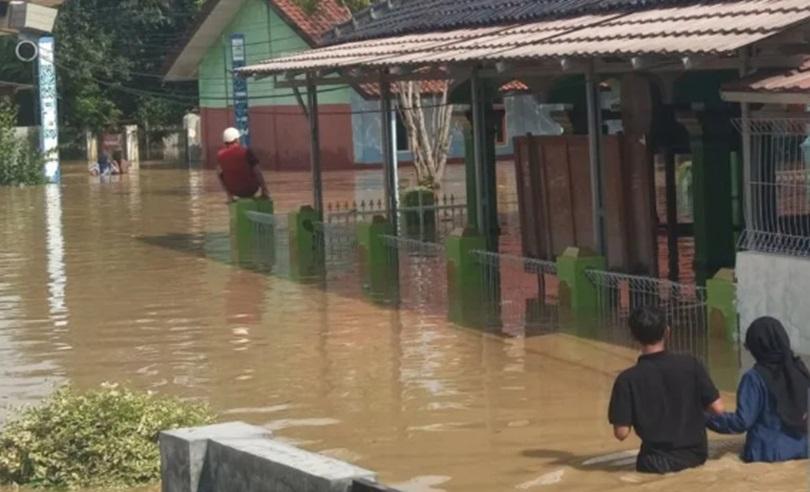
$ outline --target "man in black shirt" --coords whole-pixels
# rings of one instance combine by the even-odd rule
[[[644,307],[631,314],[629,323],[633,338],[642,345],[641,354],[636,365],[622,372],[615,381],[609,408],[609,422],[614,425],[614,436],[621,441],[625,440],[633,428],[643,442],[635,465],[638,472],[668,473],[702,465],[707,459],[706,411],[720,414],[724,409],[718,391],[701,363],[692,356],[671,354],[665,350],[665,340],[670,333],[664,315],[659,309]]]

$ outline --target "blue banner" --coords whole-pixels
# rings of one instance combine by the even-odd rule
[[[233,78],[233,89],[235,124],[241,135],[241,144],[247,147],[250,146],[249,105],[247,79],[234,75]],[[232,68],[237,69],[246,66],[246,52],[245,35],[236,33],[231,35],[230,39],[231,43],[231,48]]]
[[[38,78],[41,126],[40,135],[40,149],[46,159],[44,168],[47,180],[52,183],[58,183],[60,179],[60,172],[58,148],[58,128],[56,74],[54,64],[55,57],[54,52],[55,48],[54,37],[44,36],[38,40],[39,55],[38,64]]]

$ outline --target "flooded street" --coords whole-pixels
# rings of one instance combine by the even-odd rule
[[[87,177],[79,166],[67,168],[62,188],[0,189],[0,403],[3,407],[34,403],[63,383],[89,389],[107,381],[208,402],[223,420],[242,420],[267,427],[285,441],[378,471],[382,481],[409,492],[491,492],[511,490],[729,490],[793,491],[806,488],[806,463],[744,466],[736,457],[742,440],[713,440],[713,458],[706,467],[674,476],[646,477],[633,472],[632,459],[638,440],[616,443],[606,419],[607,403],[615,374],[635,361],[632,349],[559,333],[527,337],[502,337],[452,326],[442,314],[387,309],[338,291],[320,289],[230,265],[227,208],[213,172],[155,167],[107,184]],[[381,172],[331,174],[325,181],[327,202],[379,198]],[[309,200],[309,176],[304,173],[270,177],[277,210],[284,213]],[[464,189],[455,183],[447,191]]]

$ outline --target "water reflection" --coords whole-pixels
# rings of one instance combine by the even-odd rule
[[[61,191],[59,185],[49,185],[45,187],[46,209],[46,238],[48,285],[48,303],[50,307],[50,314],[56,328],[61,328],[67,325],[67,312],[65,301],[66,280],[64,254],[64,238],[62,226],[62,204]]]

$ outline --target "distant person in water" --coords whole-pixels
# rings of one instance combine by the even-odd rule
[[[726,413],[711,417],[707,424],[710,429],[718,433],[731,434],[747,433],[742,459],[747,462],[775,462],[808,458],[807,422],[808,402],[808,391],[810,387],[810,373],[802,360],[793,353],[787,333],[779,321],[768,316],[754,320],[747,332],[744,345],[756,360],[755,366],[743,375],[737,390],[737,410],[733,413]]]
[[[269,194],[265,180],[259,166],[259,162],[251,150],[241,146],[239,141],[241,132],[234,128],[229,128],[224,131],[223,136],[224,147],[218,153],[218,175],[221,183],[227,195],[228,202],[238,198],[247,198],[254,197],[259,193],[262,198],[268,198]]]
[[[614,427],[614,436],[623,442],[633,429],[643,442],[636,463],[636,471],[648,473],[664,473],[675,472],[702,465],[708,457],[706,425],[706,410],[719,415],[724,409],[718,391],[701,363],[692,356],[672,354],[666,351],[665,345],[670,331],[663,312],[655,308],[647,307],[636,310],[630,315],[629,324],[633,338],[641,345],[641,354],[636,365],[622,372],[615,381],[609,407],[609,421]]]
[[[107,176],[120,173],[120,169],[115,161],[111,158],[109,153],[105,150],[100,155],[95,165],[90,168],[91,175],[96,176]]]

